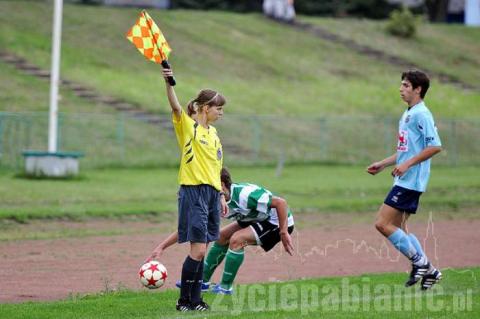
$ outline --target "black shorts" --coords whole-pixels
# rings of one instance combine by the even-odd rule
[[[253,230],[257,241],[257,245],[259,245],[267,252],[273,248],[277,243],[281,241],[280,235],[279,226],[271,223],[267,220],[260,222],[247,222],[237,221],[238,225],[243,228],[251,226]],[[293,231],[294,227],[293,225],[288,227],[288,232],[290,235]]]
[[[405,212],[411,214],[415,214],[417,210],[419,202],[419,198],[422,193],[417,191],[408,189],[395,185],[391,190],[387,196],[384,202],[385,204],[394,208],[402,212]]]
[[[221,208],[219,191],[209,185],[182,185],[179,190],[178,209],[179,216],[178,221],[178,243],[188,242],[205,243],[219,240],[220,216]]]

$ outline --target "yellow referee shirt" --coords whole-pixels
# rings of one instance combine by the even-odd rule
[[[180,185],[194,185],[207,184],[212,186],[219,191],[221,191],[221,185],[220,174],[223,163],[223,157],[222,146],[218,137],[216,129],[210,125],[208,129],[199,125],[182,110],[179,120],[173,113],[172,120],[181,153],[181,161],[178,179]]]

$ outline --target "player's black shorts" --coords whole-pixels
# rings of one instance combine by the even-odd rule
[[[219,192],[213,187],[209,185],[181,185],[179,192],[178,207],[179,216],[178,223],[178,243],[188,242],[206,243],[218,240],[219,236],[220,216],[221,209]]]
[[[419,202],[419,199],[422,193],[417,191],[408,189],[395,185],[387,196],[384,202],[385,204],[397,209],[402,212],[405,212],[411,214],[415,214],[417,210]]]
[[[257,245],[259,245],[267,252],[273,248],[277,243],[281,241],[280,235],[279,226],[271,223],[267,220],[260,222],[247,222],[237,221],[238,225],[243,228],[251,226],[254,231],[257,242]],[[288,232],[290,235],[293,231],[294,227],[293,225],[288,227]]]

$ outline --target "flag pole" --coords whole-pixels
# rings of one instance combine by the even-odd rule
[[[50,88],[50,97],[49,120],[49,127],[48,150],[51,154],[57,152],[57,141],[58,119],[58,99],[59,79],[61,38],[62,28],[62,18],[63,0],[54,0],[54,17],[53,24],[52,47],[51,69]]]
[[[25,159],[25,171],[26,175],[40,178],[50,177],[59,178],[68,178],[77,175],[79,170],[79,158],[85,156],[81,152],[66,152],[58,153],[57,148],[58,114],[58,95],[60,80],[59,74],[60,66],[61,37],[63,0],[54,0],[53,28],[50,85],[49,129],[48,144],[48,152],[28,151],[23,152]]]

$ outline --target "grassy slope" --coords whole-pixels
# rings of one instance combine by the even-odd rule
[[[14,218],[21,220],[32,218],[60,217],[81,218],[88,216],[97,216],[148,215],[153,213],[176,212],[176,192],[178,187],[176,183],[177,168],[168,169],[122,170],[113,169],[85,171],[83,178],[73,181],[34,181],[15,178],[10,174],[0,174],[0,218]],[[276,177],[275,168],[262,167],[256,168],[231,168],[236,181],[252,181],[260,185],[264,185],[274,192],[285,197],[296,213],[306,212],[372,212],[377,209],[392,184],[388,172],[373,177],[365,173],[363,167],[327,166],[289,166],[284,169],[281,177]],[[471,177],[478,174],[474,167],[465,167],[454,169],[434,166],[428,192],[422,199],[421,212],[456,211],[460,209],[473,212],[480,204],[479,192],[480,186],[479,179]]]
[[[315,279],[277,283],[236,286],[235,295],[222,297],[211,294],[204,294],[205,300],[212,306],[212,310],[201,314],[201,318],[223,318],[230,316],[237,318],[304,318],[363,318],[370,319],[387,317],[392,319],[401,318],[477,318],[480,314],[480,292],[477,280],[480,275],[480,268],[457,270],[444,270],[444,280],[429,293],[421,293],[414,288],[407,289],[402,286],[406,274],[387,274]],[[55,302],[13,304],[0,304],[0,312],[6,319],[31,318],[32,314],[38,319],[45,318],[180,318],[174,307],[178,292],[174,290],[143,292],[119,291],[81,297],[75,297],[68,300]],[[187,318],[198,318],[200,313],[191,313],[180,316]]]
[[[404,39],[390,36],[385,31],[386,22],[361,19],[333,19],[329,18],[321,19],[303,17],[300,19],[327,29],[333,33],[354,41],[402,58],[434,71],[450,75],[463,81],[478,86],[480,62],[480,33],[479,29],[456,24],[434,24],[424,23],[418,24],[416,36],[412,39]]]
[[[49,81],[40,79],[24,74],[17,70],[12,66],[0,62],[0,111],[19,112],[42,111],[44,112],[48,110],[49,100]],[[62,112],[74,112],[78,113],[93,112],[112,112],[109,108],[89,102],[77,97],[69,90],[63,88],[60,92],[60,102]]]
[[[179,82],[178,93],[184,104],[200,87],[216,87],[228,97],[229,105],[227,113],[326,114],[361,114],[365,113],[389,114],[401,105],[397,94],[399,69],[347,51],[344,47],[320,40],[314,37],[268,21],[258,14],[243,15],[215,12],[165,11],[150,10],[151,15],[160,25],[173,48],[172,61]],[[95,87],[102,92],[124,98],[145,108],[156,111],[166,112],[162,81],[159,76],[159,67],[145,61],[124,38],[124,33],[136,18],[139,10],[65,5],[62,57],[62,74],[66,77]],[[3,23],[0,30],[0,45],[48,69],[50,52],[50,29],[51,5],[37,2],[3,1],[0,6]],[[478,105],[480,94],[460,91],[450,86],[440,84],[435,81],[428,98],[438,116],[478,116],[480,112]],[[471,38],[464,36],[464,28],[455,27],[448,32],[455,44],[470,48],[464,52],[466,61],[475,61],[479,46],[472,43]],[[439,64],[448,64],[451,57],[449,49],[439,42],[420,39],[418,51],[422,54],[424,45],[430,47],[421,58],[426,61],[431,58],[431,52],[438,52]],[[478,75],[462,65],[457,69],[449,67],[457,76],[468,81],[478,81]],[[392,40],[375,31],[372,36],[387,47]],[[428,26],[435,33],[444,32],[445,26]],[[341,25],[347,24],[356,29],[358,22],[340,21]],[[9,109],[10,105],[2,104],[0,109]],[[318,19],[318,23],[330,23],[324,19]]]

